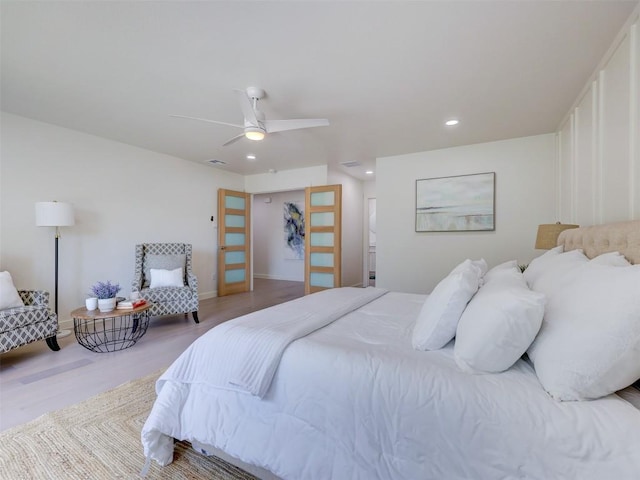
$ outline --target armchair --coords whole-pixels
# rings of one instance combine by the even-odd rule
[[[49,292],[38,290],[17,290],[25,306],[7,308],[0,311],[0,354],[35,341],[45,339],[48,346],[54,351],[60,350],[56,336],[58,325],[57,315],[49,310]]]
[[[195,323],[199,323],[198,317],[199,299],[198,301],[197,279],[192,270],[192,248],[191,244],[173,243],[148,243],[136,245],[134,278],[132,284],[132,291],[137,291],[152,304],[149,314],[155,316],[185,313],[191,312]],[[172,269],[182,265],[184,269],[184,286],[167,286],[151,288],[150,268]]]

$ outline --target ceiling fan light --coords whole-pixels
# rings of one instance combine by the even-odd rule
[[[249,128],[245,129],[245,135],[247,139],[257,141],[263,140],[265,136],[265,133],[261,130],[257,128]]]

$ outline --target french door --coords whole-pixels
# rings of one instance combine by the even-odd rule
[[[326,186],[306,187],[305,193],[305,294],[311,293],[329,288],[341,287],[341,212],[342,196],[341,185],[330,185]]]
[[[218,252],[217,256],[218,274],[218,296],[221,296],[250,291],[250,195],[246,193],[223,189],[218,189]]]

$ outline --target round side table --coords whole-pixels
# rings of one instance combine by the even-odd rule
[[[146,332],[149,324],[149,310],[152,305],[148,303],[142,306],[131,309],[117,309],[107,312],[101,312],[97,310],[90,311],[83,307],[76,309],[70,313],[73,318],[75,335],[79,344],[92,351],[101,353],[117,351],[133,346]]]

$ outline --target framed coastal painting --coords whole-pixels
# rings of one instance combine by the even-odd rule
[[[490,231],[495,230],[495,172],[424,179],[416,180],[416,217],[415,226],[416,232]]]

